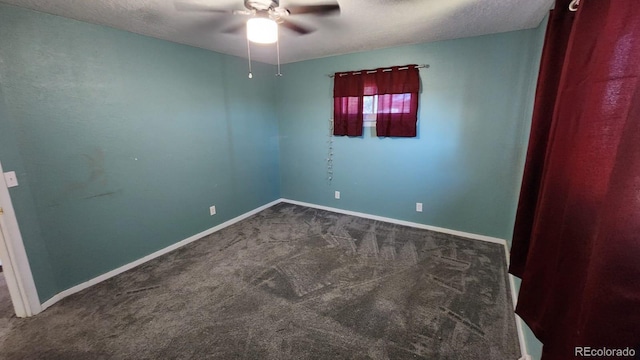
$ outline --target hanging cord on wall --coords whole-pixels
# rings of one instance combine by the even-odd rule
[[[277,58],[277,72],[276,76],[280,77],[282,76],[280,66],[280,53],[279,42],[279,38],[276,42]]]
[[[250,79],[254,76],[252,75],[251,60],[250,43],[250,42],[248,38],[247,36],[247,41],[248,57],[248,61],[249,71],[248,76]]]
[[[570,4],[569,5],[569,10],[573,12],[576,12],[578,9],[579,4],[580,6],[580,0],[572,0]]]
[[[326,160],[327,162],[327,180],[330,184],[331,183],[333,178],[333,119],[329,119],[329,129],[328,152],[328,156]]]

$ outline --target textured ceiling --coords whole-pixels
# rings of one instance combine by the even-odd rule
[[[300,37],[286,28],[280,31],[281,62],[285,63],[401,45],[474,36],[537,27],[555,0],[338,0],[342,12],[336,16],[315,17],[310,15],[296,15],[288,18],[299,24],[315,27],[317,31]],[[175,42],[186,44],[236,56],[247,57],[246,40],[243,35],[222,34],[222,29],[247,20],[244,16],[215,13],[200,13],[177,11],[172,0],[0,0],[6,3],[79,20],[108,26]],[[276,62],[275,45],[252,45],[252,59],[272,64]],[[242,0],[190,0],[197,4],[207,4],[224,9],[244,9]],[[325,4],[328,0],[280,0],[280,6],[294,5]]]

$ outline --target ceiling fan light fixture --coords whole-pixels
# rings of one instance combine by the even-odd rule
[[[247,20],[247,38],[252,42],[262,44],[271,44],[277,42],[278,38],[278,24],[273,20],[269,18],[263,17],[255,17]]]

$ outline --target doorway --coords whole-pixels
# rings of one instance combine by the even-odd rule
[[[13,312],[19,317],[26,317],[34,315],[41,311],[41,307],[20,231],[5,179],[4,172],[0,162],[0,261],[2,265],[2,270],[0,284],[0,301],[8,295],[12,304],[9,309],[13,308]],[[0,313],[5,309],[5,304],[0,303]]]

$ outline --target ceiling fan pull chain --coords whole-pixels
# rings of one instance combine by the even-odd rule
[[[276,76],[280,77],[282,76],[281,72],[280,63],[280,53],[279,42],[279,38],[276,42],[277,58],[277,72]]]
[[[251,63],[251,57],[250,46],[250,42],[247,36],[247,41],[248,57],[248,61],[249,71],[248,76],[250,79],[254,76],[252,74]]]

